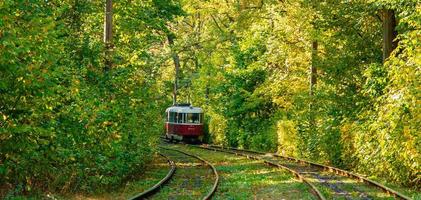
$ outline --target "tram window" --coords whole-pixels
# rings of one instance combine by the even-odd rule
[[[185,123],[183,121],[183,117],[184,113],[178,113],[177,118],[177,123]]]
[[[193,122],[196,123],[200,123],[200,119],[199,115],[201,114],[198,113],[194,113],[193,116]]]
[[[188,113],[187,116],[187,123],[200,123],[199,114],[200,113]]]
[[[169,112],[169,122],[173,122],[172,123],[176,122],[176,113],[174,112]]]
[[[187,113],[187,123],[193,123],[193,113]]]

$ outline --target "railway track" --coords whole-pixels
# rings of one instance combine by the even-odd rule
[[[170,162],[174,163],[176,170],[172,170],[174,175],[168,175],[158,183],[150,189],[129,199],[160,199],[164,198],[169,199],[176,199],[180,198],[185,199],[201,199],[206,200],[211,198],[215,192],[219,182],[219,176],[215,168],[212,164],[198,156],[176,149],[160,146],[161,152]],[[210,184],[209,180],[213,178],[214,176],[214,181]],[[162,191],[157,193],[157,192],[162,187]],[[168,185],[162,185],[168,181]],[[213,173],[209,174],[209,170]],[[211,184],[211,188],[207,187]]]
[[[192,146],[208,150],[218,151],[237,155],[246,157],[250,159],[258,160],[262,160],[265,163],[269,165],[277,167],[282,168],[293,173],[296,177],[304,182],[309,186],[316,197],[321,200],[326,200],[326,199],[322,193],[306,178],[296,171],[293,170],[289,168],[271,161],[259,158],[260,154],[251,152],[244,153],[244,152],[237,151],[225,149],[223,148],[207,147],[195,145],[192,145]]]
[[[246,157],[252,159],[261,160],[270,165],[288,170],[292,173],[299,179],[306,183],[311,189],[313,193],[317,198],[322,199],[384,199],[392,197],[406,200],[410,198],[387,187],[361,176],[344,170],[307,161],[275,154],[240,149],[232,148],[228,148],[212,145],[205,146],[191,145],[192,146],[204,149],[223,152]]]
[[[156,184],[150,188],[145,191],[135,195],[133,197],[129,198],[129,200],[133,200],[144,199],[151,196],[157,192],[158,192],[161,187],[163,187],[164,184],[169,181],[174,174],[176,169],[176,166],[174,162],[165,155],[161,153],[157,153],[166,159],[170,168],[170,169],[165,177],[162,179]]]
[[[178,152],[187,156],[189,156],[201,161],[202,162],[206,165],[209,166],[212,171],[212,172],[215,177],[215,179],[211,189],[208,192],[202,199],[205,200],[207,200],[211,198],[216,191],[217,187],[219,183],[219,175],[215,167],[211,163],[204,159],[196,155],[191,154],[177,149],[174,149],[162,147],[160,148],[164,149]]]

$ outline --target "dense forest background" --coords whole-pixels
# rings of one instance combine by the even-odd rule
[[[173,88],[176,81],[177,102],[190,102],[205,109],[208,128],[207,142],[282,153],[312,160],[384,178],[399,184],[416,188],[420,186],[421,110],[421,5],[417,0],[321,1],[299,0],[115,0],[113,4],[113,20],[114,28],[112,42],[103,43],[105,1],[73,0],[2,0],[0,6],[0,189],[11,194],[29,193],[34,190],[68,192],[84,191],[89,192],[117,187],[145,168],[162,133],[163,111],[173,103]],[[176,68],[178,80],[174,81]]]

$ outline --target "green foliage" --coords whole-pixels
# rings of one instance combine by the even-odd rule
[[[420,53],[420,20],[421,15],[419,11],[407,9],[401,15],[400,27],[407,27],[400,30],[399,41],[399,46],[392,57],[386,62],[384,66],[378,66],[374,69],[368,69],[366,74],[367,78],[365,93],[374,105],[371,109],[361,112],[359,117],[364,120],[364,124],[357,126],[361,129],[356,137],[357,151],[355,155],[360,163],[362,164],[360,168],[366,172],[375,173],[381,176],[389,177],[393,180],[402,184],[419,187],[420,180],[417,174],[420,169],[420,129],[421,125],[420,118],[420,88],[419,71],[421,64],[419,57]],[[417,8],[419,10],[419,4]]]
[[[40,191],[73,192],[94,192],[116,187],[120,185],[133,175],[141,172],[149,160],[162,129],[160,117],[163,106],[167,101],[159,91],[160,82],[156,78],[160,73],[155,63],[159,61],[148,50],[161,42],[160,36],[151,29],[141,29],[122,23],[116,23],[116,31],[113,69],[108,73],[103,73],[104,47],[102,37],[103,4],[99,2],[83,1],[36,1],[29,3],[22,1],[1,1],[0,6],[0,145],[0,196],[12,196]],[[130,2],[119,2],[114,5],[115,12],[114,19],[118,22],[124,18]],[[141,24],[159,20],[165,23],[174,18],[167,13],[167,18],[162,20],[160,16],[145,16],[141,19],[130,18],[130,23]],[[154,12],[168,6],[168,2],[154,1],[139,10]],[[174,4],[171,10],[178,5]]]

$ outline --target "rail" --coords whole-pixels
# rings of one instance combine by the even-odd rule
[[[178,152],[197,159],[200,160],[209,166],[212,170],[215,176],[216,177],[213,185],[211,189],[203,199],[203,200],[207,200],[211,198],[216,191],[217,187],[219,183],[219,175],[217,172],[216,168],[211,163],[204,159],[196,155],[191,154],[178,149],[168,148],[160,146],[160,148],[173,151],[177,151]]]
[[[369,179],[360,175],[341,169],[309,161],[301,159],[285,156],[284,156],[277,154],[272,154],[273,156],[301,163],[307,164],[312,166],[321,168],[328,171],[333,172],[340,175],[350,177],[364,182],[368,184],[378,188],[382,190],[389,195],[394,197],[397,198],[405,200],[411,200],[411,198],[403,194],[392,189],[377,182]],[[267,154],[264,152],[241,149],[229,147],[225,147],[214,145],[209,145],[210,147],[224,149],[229,149],[233,150],[253,153],[258,154]]]
[[[318,199],[322,200],[326,200],[326,199],[322,193],[308,180],[304,177],[298,172],[292,169],[280,164],[276,163],[251,155],[244,154],[239,152],[235,152],[224,150],[224,148],[219,148],[221,149],[216,148],[200,146],[196,145],[191,145],[191,146],[204,149],[210,150],[223,152],[233,154],[238,155],[249,158],[249,159],[260,160],[269,165],[284,169],[292,173],[300,180],[307,184],[315,194],[316,195]],[[238,151],[240,150],[236,150],[234,151]]]
[[[162,179],[156,184],[150,188],[143,192],[135,195],[132,197],[128,199],[130,200],[134,200],[145,199],[145,198],[150,196],[157,192],[161,187],[164,184],[172,177],[176,169],[176,167],[175,163],[166,156],[160,153],[157,153],[160,155],[164,157],[167,161],[171,168],[165,177]]]

